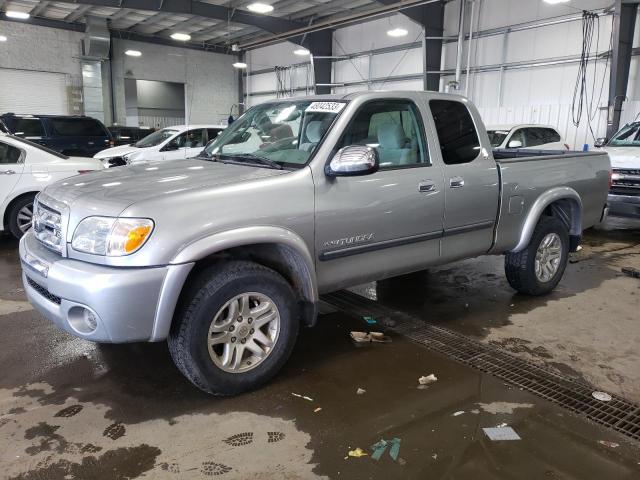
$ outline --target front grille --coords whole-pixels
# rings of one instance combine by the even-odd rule
[[[611,193],[621,195],[640,195],[640,169],[613,169]]]
[[[42,296],[51,302],[60,305],[61,303],[61,298],[52,294],[44,287],[33,280],[27,276],[27,280],[28,284]]]
[[[615,395],[610,402],[603,402],[595,399],[591,393],[598,388],[585,382],[564,376],[510,354],[492,345],[479,342],[442,327],[430,324],[409,315],[389,309],[378,303],[348,291],[341,291],[321,297],[324,301],[347,313],[359,316],[387,317],[395,321],[394,331],[427,348],[449,357],[453,360],[494,376],[545,399],[637,440],[640,440],[640,406]]]
[[[63,244],[64,242],[62,230],[62,216],[60,212],[50,207],[37,198],[34,203],[33,220],[33,227],[34,233],[37,239],[48,248],[58,253],[62,253]]]

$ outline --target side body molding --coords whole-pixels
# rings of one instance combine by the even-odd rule
[[[510,251],[517,252],[523,250],[528,244],[532,236],[534,230],[541,216],[546,208],[553,203],[562,201],[568,208],[563,210],[570,224],[570,235],[580,236],[582,232],[582,201],[579,194],[571,188],[567,187],[556,187],[545,192],[538,197],[531,207],[523,224],[518,244]]]

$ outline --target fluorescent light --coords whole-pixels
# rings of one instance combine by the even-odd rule
[[[171,38],[175,40],[182,41],[188,41],[192,38],[191,37],[190,35],[185,33],[180,33],[179,32],[171,34]]]
[[[275,8],[273,6],[268,4],[257,2],[255,3],[249,4],[247,7],[248,10],[255,13],[264,14],[272,12]]]
[[[124,52],[126,56],[139,57],[142,55],[140,51],[134,50],[127,50]]]
[[[243,62],[236,62],[231,65],[235,68],[239,69],[243,69],[247,68],[247,64]]]
[[[7,41],[7,37],[3,35],[0,35],[0,42],[5,42]]]
[[[19,19],[26,19],[30,18],[30,14],[25,12],[10,10],[9,10],[5,12],[6,17],[10,18]]]
[[[393,37],[401,37],[405,36],[409,33],[406,29],[402,28],[395,28],[387,31],[387,35]]]
[[[306,56],[310,54],[310,51],[307,49],[303,48],[299,48],[295,50],[292,52],[296,55],[301,56]]]
[[[552,5],[555,4],[566,3],[570,1],[571,0],[543,0],[545,3],[552,4]]]

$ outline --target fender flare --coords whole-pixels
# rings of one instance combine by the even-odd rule
[[[570,200],[572,204],[570,219],[571,221],[570,235],[581,235],[582,231],[582,201],[579,194],[571,188],[566,187],[557,187],[546,191],[536,199],[529,211],[523,225],[518,243],[511,251],[518,252],[522,250],[528,245],[537,224],[545,209],[551,204],[561,200]]]

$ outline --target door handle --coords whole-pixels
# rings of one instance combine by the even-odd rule
[[[465,182],[463,178],[458,176],[450,178],[450,187],[453,188],[461,188],[464,186]]]
[[[12,175],[16,173],[14,170],[8,170],[0,172],[5,175]]]
[[[433,181],[429,180],[424,180],[419,183],[419,191],[422,192],[430,192],[435,190],[435,184]]]

